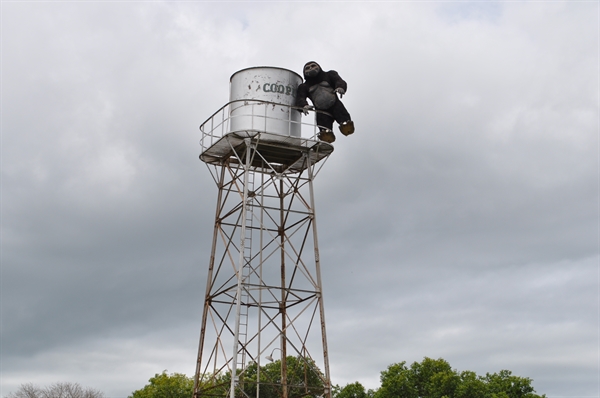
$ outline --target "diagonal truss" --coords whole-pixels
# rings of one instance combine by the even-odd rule
[[[315,153],[323,149],[322,142],[303,140],[300,145],[270,140],[268,134],[253,133],[242,136],[238,133],[225,135],[218,143],[221,156],[212,156],[207,164],[218,189],[218,195],[195,379],[194,398],[215,396],[244,397],[270,396],[267,391],[283,398],[315,396],[331,397],[328,355],[313,190],[313,180],[320,169],[331,150],[325,156]],[[268,358],[279,353],[280,372],[275,375],[261,371]]]

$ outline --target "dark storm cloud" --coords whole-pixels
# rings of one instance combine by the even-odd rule
[[[449,3],[345,4],[333,22],[327,11],[340,3],[296,6],[291,3],[4,3],[2,19],[2,395],[24,382],[45,383],[67,380],[95,386],[115,397],[124,397],[162,369],[193,373],[217,187],[198,158],[198,125],[227,101],[229,76],[237,70],[253,65],[274,65],[297,70],[309,59],[317,59],[325,69],[336,69],[350,85],[344,101],[357,125],[356,135],[338,138],[336,150],[316,179],[317,211],[333,382],[341,384],[357,380],[372,388],[378,385],[379,372],[392,362],[421,360],[423,356],[444,357],[455,367],[485,373],[507,368],[534,379],[538,392],[550,395],[593,394],[596,380],[598,267],[597,4],[567,3]]]
[[[143,8],[118,6],[45,4],[26,11],[16,7],[21,17],[37,27],[15,26],[17,40],[4,47],[4,58],[12,60],[3,71],[18,88],[4,87],[3,154],[3,191],[12,193],[4,198],[3,229],[4,244],[3,277],[12,283],[3,285],[3,340],[3,356],[27,355],[93,335],[100,335],[124,322],[151,323],[154,316],[170,319],[186,312],[183,308],[163,309],[167,300],[194,290],[188,275],[197,274],[195,260],[202,248],[195,231],[203,218],[189,214],[202,199],[201,182],[208,183],[208,178],[199,177],[196,149],[191,146],[183,157],[180,152],[181,137],[193,138],[193,131],[187,132],[194,117],[186,102],[198,92],[179,91],[186,81],[171,85],[174,74],[165,65],[171,51],[165,42],[147,41],[151,26],[133,32],[126,26]],[[112,27],[97,22],[94,13],[109,14],[116,13]],[[17,55],[27,43],[40,51],[25,52],[25,57]],[[164,116],[185,110],[189,113],[183,117],[173,115],[172,122],[166,122]],[[47,11],[55,12],[64,25],[44,16]],[[181,298],[187,303],[197,296]],[[32,35],[29,43],[23,35]]]

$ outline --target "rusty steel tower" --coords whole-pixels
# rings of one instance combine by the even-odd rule
[[[303,124],[300,111],[294,107],[296,87],[303,81],[298,74],[282,68],[258,67],[241,70],[231,77],[230,101],[201,125],[201,160],[207,164],[218,190],[216,210],[195,376],[194,397],[316,397],[331,398],[331,388],[317,231],[313,181],[333,149],[332,145],[315,139],[318,130],[313,117]]]

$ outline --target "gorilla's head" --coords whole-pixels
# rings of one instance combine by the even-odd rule
[[[321,68],[318,63],[314,62],[315,61],[311,61],[307,63],[306,63],[304,67],[303,72],[305,78],[311,78],[315,77],[321,72]]]

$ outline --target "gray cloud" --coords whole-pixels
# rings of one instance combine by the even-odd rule
[[[355,136],[337,139],[335,151],[316,180],[317,210],[333,383],[359,382],[376,388],[380,371],[393,362],[421,360],[425,356],[444,358],[461,371],[493,372],[506,368],[533,379],[537,391],[554,397],[597,394],[598,310],[598,5],[590,3],[309,3],[161,3],[65,2],[61,3],[4,3],[2,18],[2,395],[24,382],[73,381],[99,388],[112,397],[125,397],[163,369],[193,374],[217,187],[198,158],[199,124],[227,101],[230,74],[247,66],[272,65],[298,70],[308,59],[316,59],[327,69],[337,69],[350,85],[344,100],[358,128]]]

